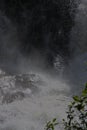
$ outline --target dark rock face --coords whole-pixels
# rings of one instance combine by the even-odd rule
[[[70,36],[70,32],[74,23],[74,18],[75,10],[74,8],[72,12],[72,7],[76,8],[76,4],[75,4],[74,0],[37,0],[38,1],[32,0],[27,1],[19,0],[11,0],[7,1],[5,0],[1,0],[0,6],[0,10],[4,12],[4,13],[12,22],[15,26],[16,26],[19,39],[21,41],[19,47],[22,53],[27,56],[36,50],[37,51],[42,55],[45,60],[47,64],[53,65],[54,59],[57,55],[58,54],[62,56],[65,60],[69,58],[70,56],[69,46]]]

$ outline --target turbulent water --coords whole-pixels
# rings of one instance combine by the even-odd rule
[[[86,31],[87,25],[87,12],[86,8],[87,4],[86,0],[81,0],[83,1],[79,4],[75,19],[75,24],[71,31],[70,39],[71,39],[70,43],[71,49],[75,47],[75,52],[73,57],[69,62],[67,68],[61,56],[62,55],[57,55],[54,62],[54,70],[48,69],[50,70],[45,69],[43,63],[44,65],[43,57],[36,52],[35,50],[34,54],[35,55],[28,58],[29,57],[24,57],[19,51],[16,45],[18,44],[19,46],[20,41],[17,35],[17,31],[16,29],[10,20],[1,11],[0,18],[0,45],[2,45],[0,49],[0,61],[1,59],[0,66],[0,120],[0,130],[44,130],[44,129],[46,122],[50,120],[55,117],[58,119],[58,122],[61,122],[62,118],[66,118],[66,114],[65,112],[67,108],[67,104],[70,102],[71,98],[74,94],[79,94],[83,88],[84,85],[87,79],[87,52],[86,39],[87,29]],[[60,125],[55,129],[60,130],[61,130],[61,126]]]
[[[70,89],[68,85],[65,84],[65,81],[57,79],[54,78],[48,75],[38,73],[36,74],[30,74],[12,75],[8,75],[3,72],[1,72],[0,77],[0,130],[11,130],[9,129],[16,130],[31,130],[44,129],[45,125],[47,121],[54,117],[57,117],[60,122],[60,119],[64,117],[65,115],[64,111],[67,105],[67,103],[70,99],[69,100],[68,94]]]

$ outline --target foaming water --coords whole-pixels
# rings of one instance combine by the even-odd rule
[[[31,93],[29,97],[25,98],[21,101],[15,101],[10,104],[6,104],[0,105],[0,130],[11,130],[9,129],[16,130],[40,130],[44,129],[44,127],[47,121],[48,121],[55,117],[58,118],[58,121],[65,117],[65,112],[64,112],[68,103],[70,99],[68,94],[70,90],[68,84],[63,80],[54,79],[53,77],[48,75],[39,73],[40,74],[36,74],[36,80],[39,75],[42,82],[39,82],[37,85],[37,87],[40,91],[35,94]],[[35,79],[33,79],[34,80],[35,82]],[[4,81],[5,83],[5,80]]]

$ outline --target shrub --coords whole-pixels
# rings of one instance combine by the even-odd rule
[[[80,96],[74,96],[72,101],[71,102],[68,106],[68,111],[66,112],[67,116],[67,119],[63,119],[63,122],[64,130],[87,130],[87,85],[86,83],[85,88],[82,92]],[[57,119],[53,119],[52,121],[47,122],[45,129],[46,130],[53,130],[55,129],[55,125],[58,125],[57,121],[55,120]]]

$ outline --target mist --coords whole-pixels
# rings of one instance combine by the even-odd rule
[[[0,130],[36,130],[40,130],[44,129],[46,122],[56,117],[58,120],[58,122],[61,122],[62,118],[66,118],[66,114],[67,106],[71,100],[72,96],[80,93],[86,81],[87,77],[87,62],[86,64],[87,56],[86,37],[87,29],[87,18],[86,16],[87,12],[86,8],[87,4],[86,0],[79,1],[75,2],[75,1],[62,0],[56,1],[57,0],[52,1],[47,0],[34,2],[30,0],[29,2],[22,2],[21,0],[15,1],[15,0],[7,2],[3,0],[0,5]],[[55,129],[62,130],[61,125]]]

